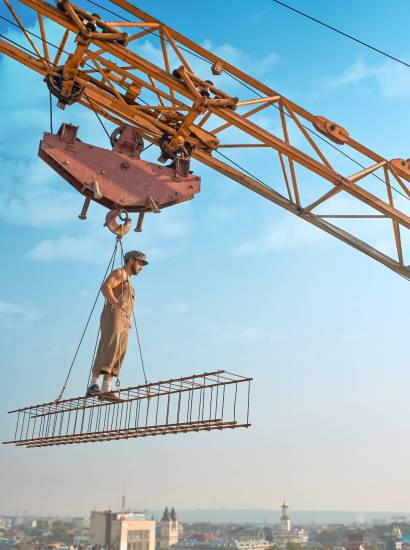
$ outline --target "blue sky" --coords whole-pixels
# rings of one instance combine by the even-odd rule
[[[284,494],[294,508],[410,511],[408,456],[410,452],[408,408],[408,323],[409,298],[408,283],[382,266],[288,214],[221,175],[195,164],[195,172],[202,177],[202,190],[195,200],[147,217],[142,235],[129,234],[123,246],[145,250],[151,263],[135,282],[138,317],[149,380],[222,368],[254,376],[251,430],[42,450],[1,447],[1,511],[86,513],[93,508],[118,507],[123,490],[131,507],[158,508],[166,504],[178,507],[237,507],[278,508]],[[83,199],[35,156],[42,132],[48,129],[48,91],[40,78],[4,56],[0,60],[0,165],[1,173],[0,202],[2,266],[0,294],[1,360],[4,390],[0,421],[1,439],[7,439],[13,426],[5,412],[20,405],[56,398],[113,246],[113,238],[102,227],[105,210],[93,205],[87,223],[77,220]],[[267,1],[208,2],[206,6],[162,1],[138,5],[314,112],[338,121],[357,139],[387,158],[408,157],[410,71]],[[293,5],[409,61],[406,2],[335,2],[294,0]],[[77,124],[82,140],[107,147],[106,138],[93,114],[76,105],[55,113],[55,128],[63,121]],[[84,390],[98,314],[71,377],[68,394],[77,395]],[[135,343],[132,338],[121,382],[131,385],[142,382]],[[268,170],[257,158],[242,158],[246,166]],[[14,2],[27,23],[36,24],[29,12]],[[147,55],[156,55],[148,41],[140,47]],[[1,32],[17,37],[1,20]],[[154,160],[157,153],[151,149],[144,158]]]

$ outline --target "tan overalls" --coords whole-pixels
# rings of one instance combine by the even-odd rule
[[[134,289],[131,284],[129,278],[119,286],[121,290],[118,299],[120,306],[116,307],[106,302],[100,317],[100,326],[101,334],[97,352],[93,366],[93,375],[98,375],[106,373],[110,374],[114,376],[118,376],[120,370],[126,353],[130,320],[134,298]]]

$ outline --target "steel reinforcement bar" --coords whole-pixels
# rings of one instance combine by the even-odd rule
[[[250,383],[252,379],[224,371],[215,371],[206,373],[173,379],[122,389],[114,392],[122,401],[115,402],[102,400],[97,397],[79,397],[34,405],[14,410],[9,413],[17,415],[14,438],[3,443],[29,447],[40,447],[91,442],[97,442],[160,435],[249,427],[249,411]]]

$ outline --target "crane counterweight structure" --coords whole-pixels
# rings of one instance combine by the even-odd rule
[[[56,96],[61,107],[77,102],[120,127],[127,125],[137,129],[141,137],[161,148],[159,162],[188,162],[192,158],[233,180],[383,264],[409,280],[410,276],[406,247],[406,232],[410,229],[409,202],[410,161],[403,159],[386,159],[354,139],[343,126],[307,110],[125,0],[111,0],[111,5],[127,12],[132,19],[118,16],[119,21],[104,21],[100,14],[91,13],[66,0],[59,0],[56,6],[42,0],[19,0],[37,13],[40,33],[35,43],[32,33],[26,29],[9,0],[3,0],[28,42],[27,48],[0,38],[0,51],[43,76],[52,94]],[[266,151],[270,163],[268,176],[260,178],[227,157],[226,149],[238,152]],[[211,81],[222,76],[232,78],[254,95],[242,98],[226,92]],[[161,61],[153,62],[135,49],[141,41],[155,36],[159,40]],[[53,59],[50,53],[51,44],[46,34],[45,19],[61,25],[62,36]],[[367,234],[375,222],[382,225],[391,242],[386,248]],[[354,170],[336,166],[336,150],[351,160],[352,152],[361,156]],[[257,120],[261,113],[269,115],[276,122],[267,126]],[[198,58],[208,71],[197,68]]]

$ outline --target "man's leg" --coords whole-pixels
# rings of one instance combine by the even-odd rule
[[[102,392],[110,392],[111,388],[111,376],[112,363],[117,353],[120,330],[120,324],[118,321],[118,317],[106,304],[100,318],[100,336],[99,343],[92,370],[92,378],[86,395],[96,395]],[[102,374],[104,377],[101,391],[99,383],[99,379]]]
[[[92,376],[90,383],[91,386],[95,385],[99,385],[99,379],[101,375],[100,373],[96,374],[93,373]]]
[[[103,377],[103,382],[101,390],[103,392],[109,392],[111,391],[111,387],[112,375],[107,373],[105,373]]]
[[[128,326],[126,330],[124,327],[124,323],[122,321],[119,337],[117,350],[115,359],[115,363],[112,365],[111,374],[104,373],[103,384],[100,396],[102,399],[106,399],[116,401],[121,401],[120,397],[117,396],[111,389],[111,384],[113,376],[118,377],[122,364],[124,360],[128,342]]]
[[[114,376],[118,377],[126,354],[128,342],[128,328],[126,329],[123,328],[121,333],[116,360],[115,364],[114,364],[111,372]]]

